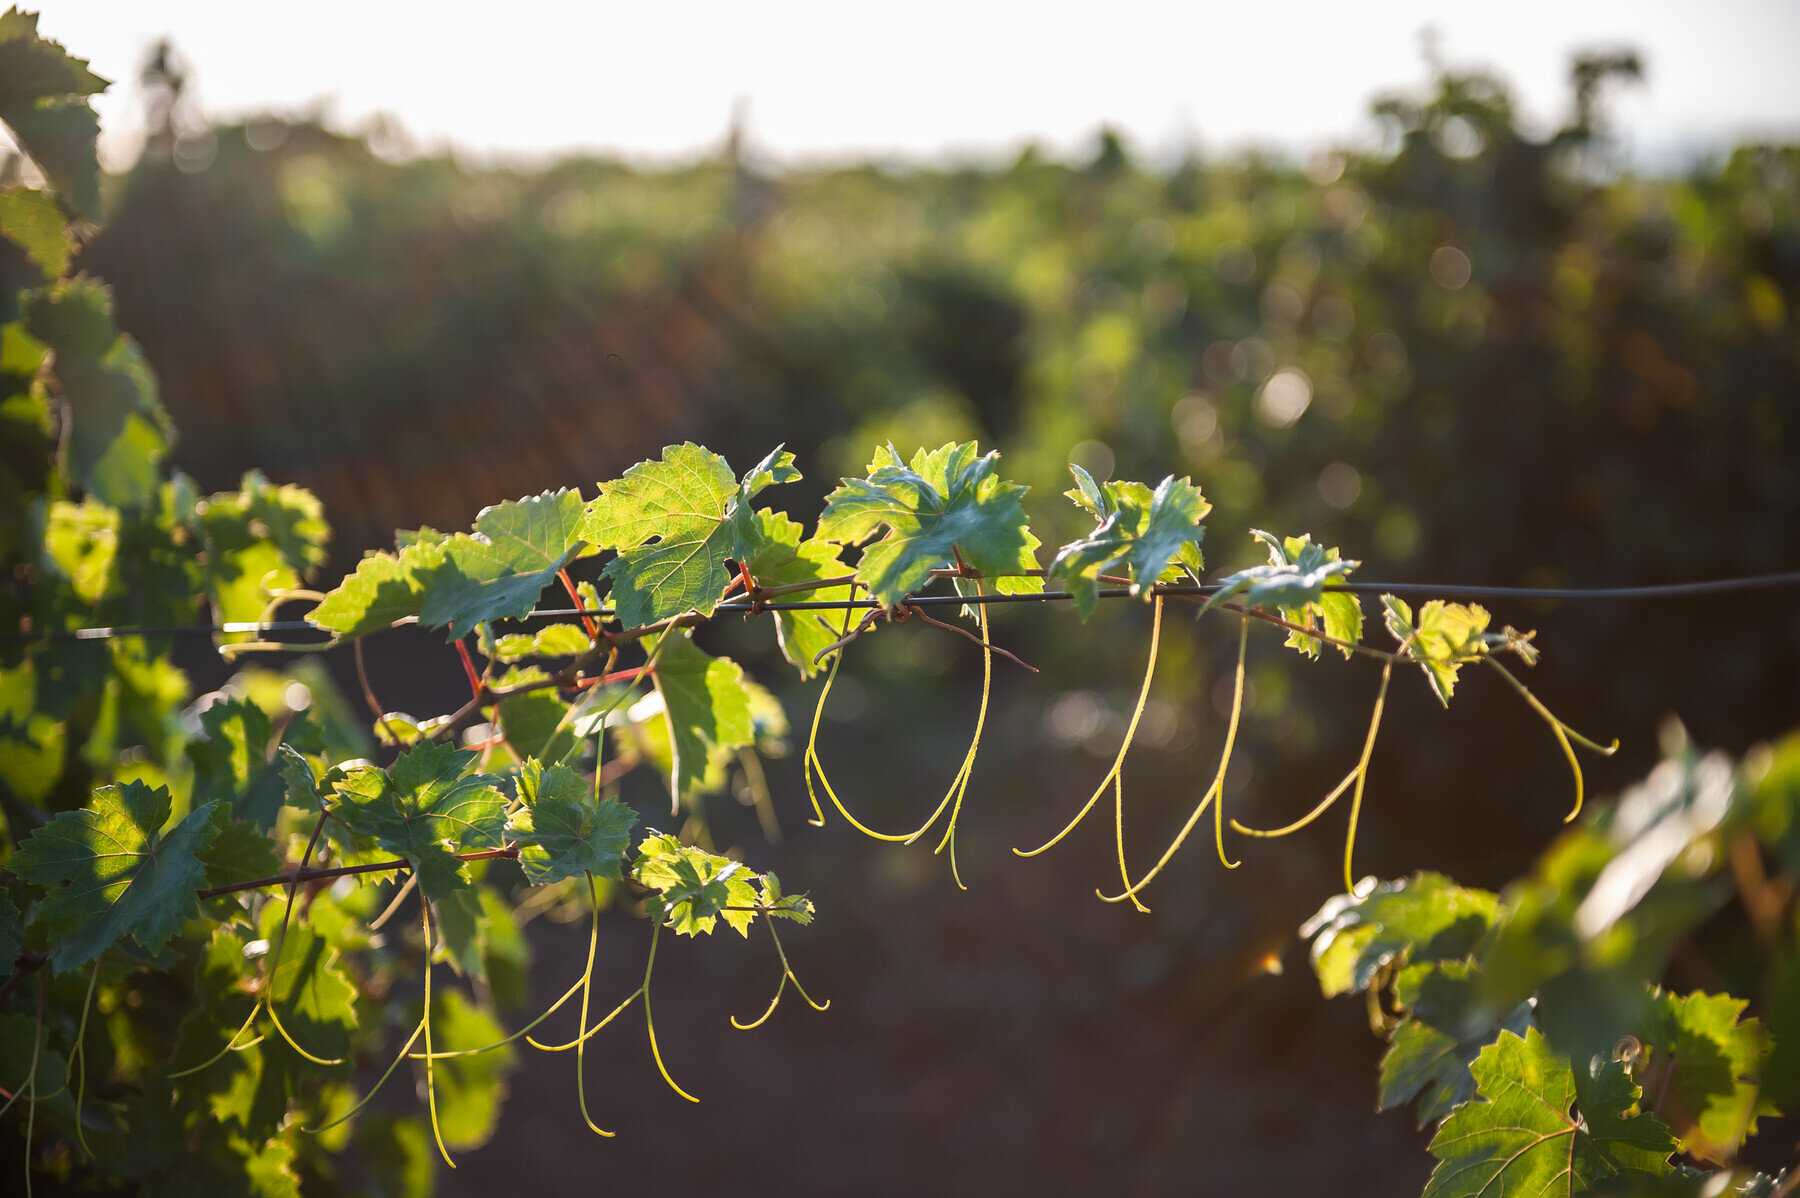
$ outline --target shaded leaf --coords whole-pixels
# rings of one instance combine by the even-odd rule
[[[659,640],[647,640],[647,650],[657,654],[652,675],[657,694],[661,697],[672,749],[670,785],[673,807],[702,790],[711,756],[718,750],[732,750],[753,744],[756,735],[747,680],[740,665],[726,658],[712,658],[694,646],[687,630],[665,635],[675,638],[657,651]]]
[[[1639,1036],[1647,1058],[1636,1072],[1644,1088],[1647,1104],[1676,1135],[1681,1152],[1714,1164],[1728,1164],[1755,1127],[1758,1115],[1775,1113],[1765,1104],[1758,1109],[1760,1066],[1771,1050],[1771,1040],[1758,1019],[1739,1021],[1747,1003],[1728,994],[1710,995],[1700,992],[1681,996],[1657,990]]]
[[[197,854],[207,847],[215,833],[212,802],[198,807],[172,829],[162,831],[172,808],[168,790],[134,781],[96,790],[87,809],[62,813],[24,839],[7,865],[18,877],[48,887],[35,918],[51,936],[51,967],[60,972],[86,964],[122,938],[131,937],[148,952],[157,953],[187,920],[200,915],[196,891],[206,884],[206,867]]]
[[[1522,1002],[1509,1013],[1499,1028],[1489,1028],[1460,1038],[1419,1019],[1407,1019],[1396,1028],[1380,1066],[1379,1109],[1386,1110],[1417,1098],[1416,1117],[1418,1127],[1446,1116],[1456,1107],[1475,1098],[1476,1084],[1469,1067],[1502,1030],[1521,1037],[1531,1025],[1531,1007]]]
[[[24,250],[28,259],[49,279],[59,278],[66,269],[75,244],[67,228],[63,214],[53,199],[41,192],[22,188],[0,191],[0,233]]]
[[[1481,1098],[1459,1107],[1446,1119],[1429,1148],[1440,1160],[1424,1191],[1424,1198],[1506,1194],[1520,1198],[1582,1194],[1622,1177],[1656,1177],[1670,1172],[1667,1156],[1673,1145],[1666,1128],[1649,1115],[1625,1116],[1639,1093],[1616,1062],[1607,1062],[1588,1088],[1590,1098],[1576,1111],[1577,1084],[1569,1061],[1553,1053],[1539,1031],[1530,1027],[1523,1038],[1507,1031],[1481,1052],[1471,1069]]]
[[[527,761],[518,783],[524,806],[512,814],[506,834],[521,847],[519,862],[529,880],[541,884],[590,873],[597,877],[619,880],[636,814],[614,800],[593,801],[587,782],[570,769],[556,764],[545,769],[538,761]]]
[[[853,572],[842,560],[837,544],[823,539],[801,540],[801,526],[782,513],[759,511],[753,547],[746,566],[759,586],[774,587],[841,577]],[[786,659],[798,670],[802,678],[811,678],[823,667],[814,660],[842,635],[826,621],[831,612],[803,611],[774,611],[779,644]],[[799,592],[789,598],[822,601],[839,601],[851,598],[852,587],[844,586]]]
[[[454,852],[499,847],[502,838],[505,800],[489,775],[463,773],[478,754],[426,742],[401,754],[388,772],[374,767],[357,768],[335,783],[340,802],[333,808],[339,822],[385,851],[407,858],[418,873],[421,893],[434,900],[467,885],[467,874]]]

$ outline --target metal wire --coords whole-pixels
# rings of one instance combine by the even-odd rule
[[[1672,584],[1600,588],[1549,588],[1362,582],[1345,583],[1332,587],[1356,594],[1422,595],[1439,598],[1504,599],[1539,601],[1645,600],[1695,597],[1756,590],[1800,586],[1800,571],[1738,578]],[[51,633],[0,635],[4,643],[60,643],[109,640],[129,636],[172,637],[328,631],[302,619],[266,622],[227,622],[210,625],[154,627],[98,627]],[[865,610],[883,606],[871,598],[847,600],[810,600],[719,603],[714,613],[743,614],[786,611]],[[969,595],[941,594],[908,596],[906,604],[919,607],[1065,601],[1072,598],[1067,592],[1047,591],[1030,593]],[[536,610],[516,620],[615,615],[612,609],[566,608]],[[1158,586],[1157,593],[1172,597],[1203,598],[1225,588],[1213,584],[1197,586]],[[1104,599],[1127,598],[1135,593],[1128,588],[1099,589],[1098,596]]]

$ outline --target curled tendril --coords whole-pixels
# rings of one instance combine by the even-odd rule
[[[1214,810],[1215,841],[1220,860],[1227,868],[1235,868],[1237,863],[1229,861],[1223,850],[1223,790],[1241,716],[1249,620],[1241,621],[1238,657],[1234,682],[1233,702],[1218,770],[1213,781],[1189,817],[1156,864],[1134,884],[1127,881],[1126,889],[1121,894],[1111,895],[1096,891],[1103,901],[1114,903],[1130,900],[1142,910],[1134,897],[1166,867],[1209,807]]]
[[[830,1008],[830,999],[821,1004],[812,999],[793,972],[775,930],[773,917],[764,917],[775,945],[782,968],[782,973],[776,993],[762,1015],[750,1023],[740,1022],[734,1015],[730,1019],[731,1024],[740,1030],[751,1030],[759,1027],[771,1017],[778,1005],[788,982],[792,981],[797,991],[810,1007],[819,1012],[824,1012]]]
[[[1279,838],[1301,830],[1320,818],[1354,784],[1351,812],[1347,828],[1343,861],[1346,890],[1354,890],[1353,853],[1361,803],[1372,753],[1382,717],[1393,664],[1390,660],[1384,667],[1364,746],[1357,765],[1310,811],[1290,824],[1272,830],[1260,830],[1247,827],[1234,818],[1231,822],[1233,829],[1245,835],[1257,838]]]
[[[1565,823],[1573,821],[1582,810],[1584,798],[1584,776],[1571,741],[1604,756],[1610,756],[1617,751],[1620,742],[1615,738],[1610,745],[1604,746],[1578,733],[1553,713],[1509,671],[1498,663],[1490,654],[1481,658],[1502,676],[1548,724],[1562,749],[1574,777],[1575,797],[1572,808],[1564,818]]]

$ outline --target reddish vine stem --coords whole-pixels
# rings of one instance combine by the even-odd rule
[[[232,893],[272,886],[285,886],[360,874],[413,868],[412,863],[404,859],[316,869],[304,869],[284,874],[199,890],[195,894],[202,899]],[[500,848],[452,854],[458,859],[464,862],[491,859],[517,859],[520,851],[517,847]]]
[[[482,696],[483,685],[475,669],[472,659],[465,642],[462,638],[458,638],[455,644],[473,696],[478,699]]]
[[[387,717],[386,711],[373,693],[366,668],[363,649],[363,639],[359,637],[353,642],[354,650],[353,655],[358,679],[364,700],[386,732],[390,741],[398,743],[399,738]]]
[[[1011,652],[998,646],[985,643],[978,637],[961,627],[935,618],[922,609],[903,604],[897,605],[917,615],[926,622],[941,629],[956,633],[1034,673],[1040,672],[1037,668],[1027,663]]]
[[[0,1002],[3,1002],[27,975],[43,968],[49,960],[49,952],[20,953],[13,962],[12,973],[4,983],[0,983]]]
[[[558,569],[557,576],[578,610],[585,606],[578,589],[565,569]],[[592,618],[583,611],[580,615],[580,620],[591,641],[597,645],[602,641],[602,634],[600,628]]]

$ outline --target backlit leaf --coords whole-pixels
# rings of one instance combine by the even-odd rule
[[[738,480],[722,457],[690,442],[666,448],[660,461],[638,463],[620,479],[600,484],[599,494],[588,506],[579,528],[582,539],[599,548],[617,550],[619,555],[603,572],[612,582],[610,601],[622,625],[633,628],[692,610],[710,615],[731,578],[726,559],[747,561],[756,539],[757,517],[751,500],[766,486],[800,479],[791,454],[778,448]]]
[[[434,899],[467,885],[466,871],[454,852],[499,847],[502,838],[505,800],[491,776],[464,772],[478,754],[427,742],[402,753],[387,772],[371,766],[354,769],[335,784],[340,802],[333,806],[335,838],[339,822],[385,851],[407,858],[418,872],[421,893]]]
[[[429,541],[419,541],[394,553],[379,551],[366,555],[351,574],[345,577],[307,617],[310,622],[345,638],[355,638],[417,616],[436,575],[446,562],[442,545]]]
[[[1036,568],[1037,538],[1030,533],[1021,500],[1028,489],[997,476],[998,450],[981,456],[975,441],[919,451],[905,464],[891,444],[878,450],[864,479],[847,479],[830,495],[817,527],[820,539],[859,545],[885,530],[881,538],[866,545],[855,570],[858,578],[882,604],[891,605],[926,583],[933,568],[953,565],[958,554],[963,562],[987,575],[1009,575]],[[999,590],[1021,592],[1042,588],[1040,579],[1009,579]]]
[[[1418,662],[1441,702],[1447,706],[1452,695],[1461,665],[1478,659],[1487,652],[1488,643],[1484,635],[1490,618],[1489,613],[1478,605],[1461,605],[1433,599],[1423,606],[1415,623],[1412,611],[1406,603],[1390,595],[1382,595],[1387,626],[1411,657]]]
[[[747,566],[759,586],[774,587],[846,576],[853,571],[840,558],[839,546],[822,538],[801,542],[801,526],[782,513],[759,511],[756,535]],[[841,636],[827,620],[842,613],[803,610],[774,612],[779,643],[785,658],[799,671],[802,678],[810,678],[823,667],[814,660]],[[816,601],[842,601],[852,597],[849,585],[796,592],[782,598]]]
[[[473,534],[457,534],[441,543],[445,561],[434,573],[418,615],[422,624],[449,627],[451,640],[467,632],[475,623],[506,617],[522,617],[530,612],[544,589],[581,548],[577,532],[582,516],[582,502],[577,490],[564,489],[484,508],[476,517]]]
[[[1172,564],[1180,563],[1198,572],[1202,562],[1198,546],[1205,532],[1201,522],[1212,507],[1187,478],[1166,477],[1154,492],[1138,482],[1096,482],[1080,466],[1070,465],[1079,486],[1068,494],[1101,521],[1090,536],[1061,547],[1047,572],[1046,582],[1070,593],[1080,617],[1085,620],[1096,606],[1100,574],[1129,572],[1132,592],[1150,598],[1149,587],[1169,573]]]
[[[710,758],[718,750],[733,750],[755,743],[756,736],[750,692],[742,668],[730,659],[710,657],[693,645],[687,629],[665,635],[674,638],[657,650],[660,639],[646,638],[646,650],[657,654],[652,675],[657,694],[661,697],[672,747],[671,792],[673,808],[702,789]]]
[[[756,875],[742,864],[690,845],[683,845],[672,835],[652,833],[639,845],[631,873],[634,880],[655,892],[648,901],[649,914],[683,935],[709,934],[721,918],[742,935],[746,935],[759,899]]]

